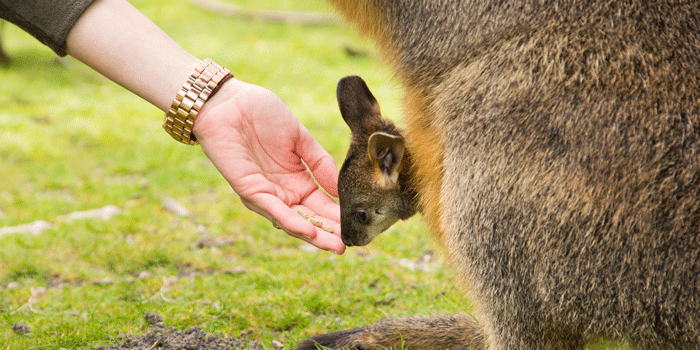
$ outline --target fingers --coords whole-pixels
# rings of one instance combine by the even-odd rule
[[[287,232],[290,236],[301,239],[311,244],[320,249],[332,252],[339,255],[343,254],[346,248],[345,244],[342,241],[339,237],[333,234],[317,229],[319,232],[314,239],[310,240],[306,239],[309,237],[302,237],[292,233]]]
[[[321,249],[328,250],[340,255],[344,252],[345,246],[340,237],[340,226],[337,222],[333,222],[316,215],[309,208],[298,207],[290,209],[291,214],[278,221],[283,230],[293,237],[299,238]],[[307,220],[299,213],[299,209],[307,215],[313,216],[312,219]],[[312,220],[316,221],[316,224],[312,223]],[[330,230],[326,230],[330,227]]]
[[[343,253],[346,248],[340,237],[340,226],[338,222],[330,221],[314,213],[309,209],[301,206],[297,206],[292,209],[301,217],[306,221],[311,223],[314,227],[316,231],[316,236],[309,241],[309,237],[300,237],[293,231],[285,230],[287,233],[295,237],[300,238],[317,247],[334,252],[339,255]]]
[[[297,143],[295,152],[306,163],[319,185],[332,196],[338,197],[338,191],[337,187],[338,173],[334,160],[312,136],[302,124],[300,132],[300,142]]]
[[[308,208],[304,211],[310,215],[315,216],[312,220],[317,220],[318,224],[313,224],[308,220],[304,219],[297,211],[302,207],[291,208],[292,215],[278,221],[283,230],[288,234],[292,236],[303,240],[321,249],[331,251],[337,254],[342,254],[346,248],[339,235],[340,229],[340,225],[336,222],[331,222],[313,214]],[[326,231],[330,227],[330,232]]]
[[[282,229],[288,234],[292,236],[303,240],[321,249],[331,251],[339,255],[344,252],[345,246],[340,237],[340,227],[338,223],[323,218],[319,214],[318,219],[322,220],[323,224],[333,228],[333,233],[325,231],[321,228],[315,226],[296,211],[300,208],[312,215],[317,215],[313,211],[305,207],[298,206],[294,208],[290,208],[276,197],[269,194],[259,194],[250,199],[241,198],[245,206],[271,221],[273,225]]]
[[[320,190],[315,191],[304,200],[301,204],[307,207],[317,215],[328,219],[337,223],[340,222],[340,208],[338,203],[332,199],[325,193],[319,189]]]

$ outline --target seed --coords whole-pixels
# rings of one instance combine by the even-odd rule
[[[306,213],[302,210],[300,209],[299,208],[297,212],[305,219],[308,220],[313,217],[313,216]]]
[[[305,219],[310,222],[315,226],[320,228],[327,232],[332,233],[334,232],[333,228],[329,226],[323,224],[321,220],[314,218],[314,216],[306,213],[302,210],[298,208],[297,213],[300,215]]]
[[[323,227],[323,223],[319,220],[312,217],[308,220],[315,226],[321,228]]]

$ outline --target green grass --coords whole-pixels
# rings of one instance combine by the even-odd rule
[[[269,349],[273,340],[282,341],[288,349],[310,335],[362,325],[383,317],[456,312],[468,307],[448,268],[436,266],[434,272],[412,271],[397,264],[400,259],[416,260],[435,248],[418,219],[401,224],[365,249],[349,249],[344,256],[300,248],[305,244],[274,229],[269,222],[247,210],[199,149],[174,143],[161,128],[163,113],[71,58],[59,59],[47,48],[14,26],[6,25],[3,34],[5,48],[14,60],[11,67],[0,70],[0,197],[0,227],[46,220],[54,226],[40,235],[10,235],[0,237],[0,349],[83,349],[113,343],[119,333],[142,333],[149,329],[141,314],[157,311],[167,324],[185,329],[196,325],[214,334],[237,336],[247,332]],[[277,93],[340,165],[349,142],[349,131],[338,114],[334,85],[344,75],[357,74],[364,77],[381,103],[386,116],[400,119],[400,92],[389,71],[371,54],[373,46],[342,26],[281,25],[230,19],[197,8],[186,1],[140,0],[132,2],[184,47],[200,58],[210,57],[232,69],[237,78],[266,87]],[[323,2],[253,0],[236,3],[252,8],[329,11]],[[64,221],[60,216],[76,211],[98,208],[108,205],[117,205],[124,211],[110,220]],[[195,214],[193,219],[180,217],[162,209],[162,198],[171,197],[185,204]],[[220,248],[196,248],[196,243],[202,234],[234,243]],[[180,276],[164,295],[174,303],[155,298],[167,276]],[[12,332],[11,323],[27,324],[33,332],[22,336]],[[345,52],[345,45],[371,53],[366,57],[349,57]],[[33,312],[24,306],[39,286],[47,289],[32,299]],[[91,282],[108,277],[115,283],[97,286]],[[228,274],[224,271],[238,267],[246,269],[244,274]]]
[[[435,264],[431,273],[401,267],[400,259],[417,260],[437,249],[417,218],[398,224],[366,248],[351,248],[342,256],[303,248],[304,243],[274,230],[269,222],[247,210],[200,150],[173,142],[161,128],[162,112],[70,58],[58,60],[51,51],[20,30],[8,24],[3,33],[4,46],[14,60],[11,67],[0,70],[0,204],[0,227],[47,220],[54,226],[38,236],[12,235],[0,237],[0,349],[85,349],[115,342],[119,333],[143,334],[149,328],[141,314],[157,311],[168,325],[184,328],[198,326],[219,336],[248,334],[270,349],[272,340],[282,341],[288,349],[310,335],[362,325],[386,317],[459,312],[470,308],[450,269]],[[136,0],[132,2],[185,48],[200,58],[210,57],[232,69],[237,78],[275,91],[340,165],[349,143],[349,131],[338,114],[334,87],[341,77],[352,74],[362,75],[381,104],[385,116],[399,121],[401,92],[385,66],[372,55],[372,46],[344,26],[281,25],[230,19],[197,8],[186,1]],[[236,3],[251,8],[329,11],[321,1],[245,0]],[[76,211],[98,208],[117,204],[124,212],[110,220],[64,221],[60,216]],[[175,198],[194,212],[194,219],[180,217],[162,209],[163,197]],[[203,234],[234,244],[216,248],[197,248],[196,243]],[[179,277],[164,294],[172,303],[156,297],[168,275]],[[33,332],[22,336],[12,332],[11,323],[27,324]],[[366,57],[350,57],[344,52],[346,46],[371,53]],[[20,309],[41,286],[47,290],[32,298],[32,309]],[[115,283],[100,286],[91,282],[107,277]],[[244,268],[244,274],[225,273],[235,268]]]

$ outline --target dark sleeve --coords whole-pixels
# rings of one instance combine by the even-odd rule
[[[0,0],[0,18],[4,19],[18,26],[48,46],[60,56],[66,56],[66,38],[70,30],[79,18],[87,8],[94,0]]]

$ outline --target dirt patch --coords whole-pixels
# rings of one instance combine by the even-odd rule
[[[148,322],[152,324],[151,329],[145,334],[133,336],[134,335],[121,334],[117,337],[124,342],[118,345],[97,347],[95,350],[122,350],[126,349],[131,350],[164,350],[168,349],[179,350],[262,350],[261,344],[255,341],[251,341],[229,337],[222,338],[214,334],[210,334],[198,327],[194,327],[181,331],[177,330],[175,327],[165,326],[160,316],[156,314],[147,313],[143,316]]]

